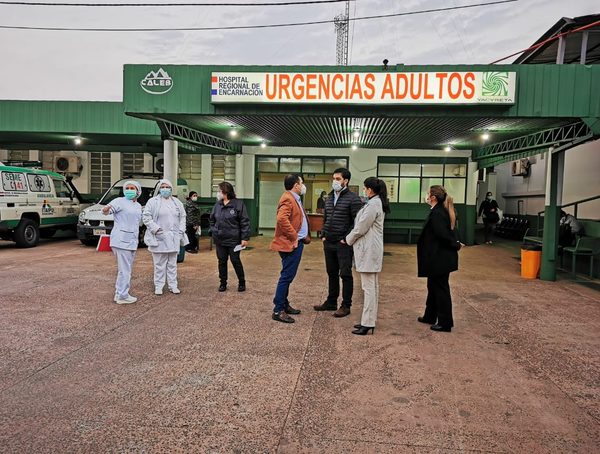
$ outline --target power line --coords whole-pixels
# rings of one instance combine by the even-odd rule
[[[168,28],[85,28],[63,27],[46,27],[24,26],[16,26],[0,25],[0,29],[31,30],[56,31],[102,32],[150,32],[173,31],[214,31],[237,30],[290,27],[299,26],[328,24],[334,23],[334,19],[317,21],[290,23],[237,26],[209,27],[190,27]],[[378,15],[349,18],[350,21],[369,20],[432,13],[487,6],[516,2],[519,0],[499,0],[497,1],[451,7],[422,10],[400,13]]]
[[[246,7],[267,6],[282,6],[339,3],[347,0],[308,0],[304,1],[290,1],[274,3],[267,2],[251,3],[90,3],[38,2],[12,1],[0,1],[0,5],[25,6],[42,6],[46,7],[50,6],[71,7],[196,7],[200,6],[213,7],[227,6],[225,7],[240,6]]]

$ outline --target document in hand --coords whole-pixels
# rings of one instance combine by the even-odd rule
[[[241,245],[241,244],[234,246],[234,252],[236,252],[240,251],[244,249],[246,249],[246,247]]]

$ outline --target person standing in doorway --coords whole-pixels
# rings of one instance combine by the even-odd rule
[[[362,202],[358,195],[350,191],[348,187],[351,176],[350,171],[344,168],[334,170],[333,177],[332,190],[326,201],[324,215],[324,224],[321,234],[324,250],[325,263],[328,276],[328,297],[324,303],[314,306],[315,311],[334,311],[334,317],[344,317],[350,314],[352,301],[353,287],[352,265],[353,257],[352,247],[345,242],[345,238],[353,228],[356,215],[362,207]],[[342,281],[342,305],[338,308],[337,303],[340,292],[340,277]]]
[[[186,217],[186,232],[189,242],[189,243],[186,247],[186,252],[192,253],[194,254],[199,252],[199,243],[198,239],[200,231],[201,215],[201,211],[197,204],[198,196],[197,192],[191,191],[185,205]]]
[[[274,308],[271,319],[285,323],[292,323],[296,322],[290,315],[300,314],[301,311],[292,307],[288,298],[290,286],[296,275],[302,256],[304,245],[310,243],[309,224],[300,197],[306,193],[306,188],[301,177],[295,174],[290,174],[285,177],[284,182],[285,191],[278,202],[275,233],[270,249],[278,252],[281,259],[282,267],[273,302]]]
[[[364,194],[368,201],[357,214],[354,227],[345,240],[348,245],[353,246],[356,272],[359,272],[364,296],[363,310],[360,324],[354,325],[355,330],[351,333],[358,335],[366,335],[370,330],[373,334],[377,317],[379,294],[379,285],[378,278],[382,268],[384,248],[383,235],[384,215],[390,212],[386,183],[375,177],[369,177],[364,182]]]
[[[430,187],[425,201],[431,206],[430,212],[424,225],[417,244],[418,277],[427,277],[427,295],[425,312],[423,316],[417,318],[419,322],[432,325],[431,329],[435,331],[451,332],[453,326],[452,305],[449,283],[449,274],[458,269],[458,252],[462,245],[458,240],[455,233],[456,217],[453,200],[442,186],[436,185]]]
[[[186,213],[182,202],[172,195],[173,186],[169,180],[163,178],[159,183],[159,194],[151,198],[145,206],[143,212],[142,219],[147,228],[144,240],[152,255],[154,266],[154,283],[156,295],[162,295],[165,280],[171,292],[175,294],[181,293],[178,287],[177,274],[177,257],[181,246],[186,246],[188,242],[186,234]]]
[[[482,202],[480,206],[478,215],[482,217],[484,225],[484,237],[485,243],[491,245],[492,243],[491,237],[495,225],[500,221],[498,211],[499,207],[497,201],[493,199],[493,195],[492,192],[486,192],[486,199]]]
[[[228,182],[223,182],[218,185],[217,199],[210,216],[210,226],[216,249],[220,282],[219,293],[227,290],[228,270],[228,259],[232,262],[238,281],[238,292],[246,291],[246,285],[244,269],[240,257],[241,249],[247,246],[250,236],[250,220],[244,203],[236,197],[233,186]]]
[[[110,246],[117,260],[117,276],[114,301],[118,304],[129,304],[134,303],[138,300],[129,294],[131,279],[132,269],[139,240],[139,231],[142,214],[142,207],[137,201],[142,192],[141,185],[136,181],[126,181],[123,187],[124,196],[115,199],[101,209],[104,215],[112,214],[114,218],[114,225],[110,235]]]
[[[317,204],[316,213],[320,214],[324,214],[325,206],[327,195],[326,191],[322,191],[318,199],[317,200]]]

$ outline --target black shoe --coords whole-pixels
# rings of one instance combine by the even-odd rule
[[[362,325],[360,324],[355,324],[353,327],[356,329],[362,328]]]
[[[419,317],[417,318],[418,322],[426,324],[433,325],[435,324],[435,321],[428,321],[423,317]]]
[[[369,327],[361,326],[361,327],[357,329],[352,331],[352,334],[361,335],[366,335],[370,330],[374,335],[374,327]]]
[[[246,288],[245,283],[239,283],[238,288],[238,292],[242,292],[246,291]]]
[[[279,312],[273,312],[272,317],[272,319],[280,322],[287,323],[293,323],[296,321],[295,320],[283,311]]]
[[[451,327],[444,327],[440,325],[436,324],[433,325],[429,328],[434,331],[445,332],[451,332]]]
[[[296,309],[294,308],[290,305],[288,305],[285,310],[286,313],[290,315],[297,315],[301,313],[301,310]]]
[[[227,284],[220,284],[219,288],[218,289],[219,292],[225,292],[227,289]]]
[[[324,304],[313,306],[315,311],[337,311],[337,304],[331,304],[327,302],[322,303]]]
[[[186,252],[193,254],[197,254],[200,252],[197,250],[191,250],[187,251],[186,249]]]

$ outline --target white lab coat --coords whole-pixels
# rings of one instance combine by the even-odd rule
[[[123,300],[130,296],[129,292],[131,279],[132,269],[136,251],[138,246],[139,228],[142,215],[142,206],[136,201],[129,200],[124,197],[120,197],[110,202],[110,212],[114,217],[114,225],[110,235],[110,246],[117,260],[117,277],[115,287],[115,300]]]
[[[144,238],[149,250],[152,254],[154,265],[154,280],[155,290],[162,290],[166,282],[171,290],[178,289],[176,259],[181,246],[188,245],[189,241],[185,232],[186,228],[186,214],[184,206],[178,199],[173,197],[165,198],[159,195],[150,199],[144,208],[142,219],[147,228]],[[161,233],[157,233],[160,228]]]
[[[164,198],[159,195],[150,199],[144,208],[142,219],[147,228],[145,236],[145,241],[151,253],[175,253],[179,252],[180,247],[190,243],[185,233],[186,227],[186,213],[183,204],[175,197]],[[160,228],[163,233],[156,234]]]

